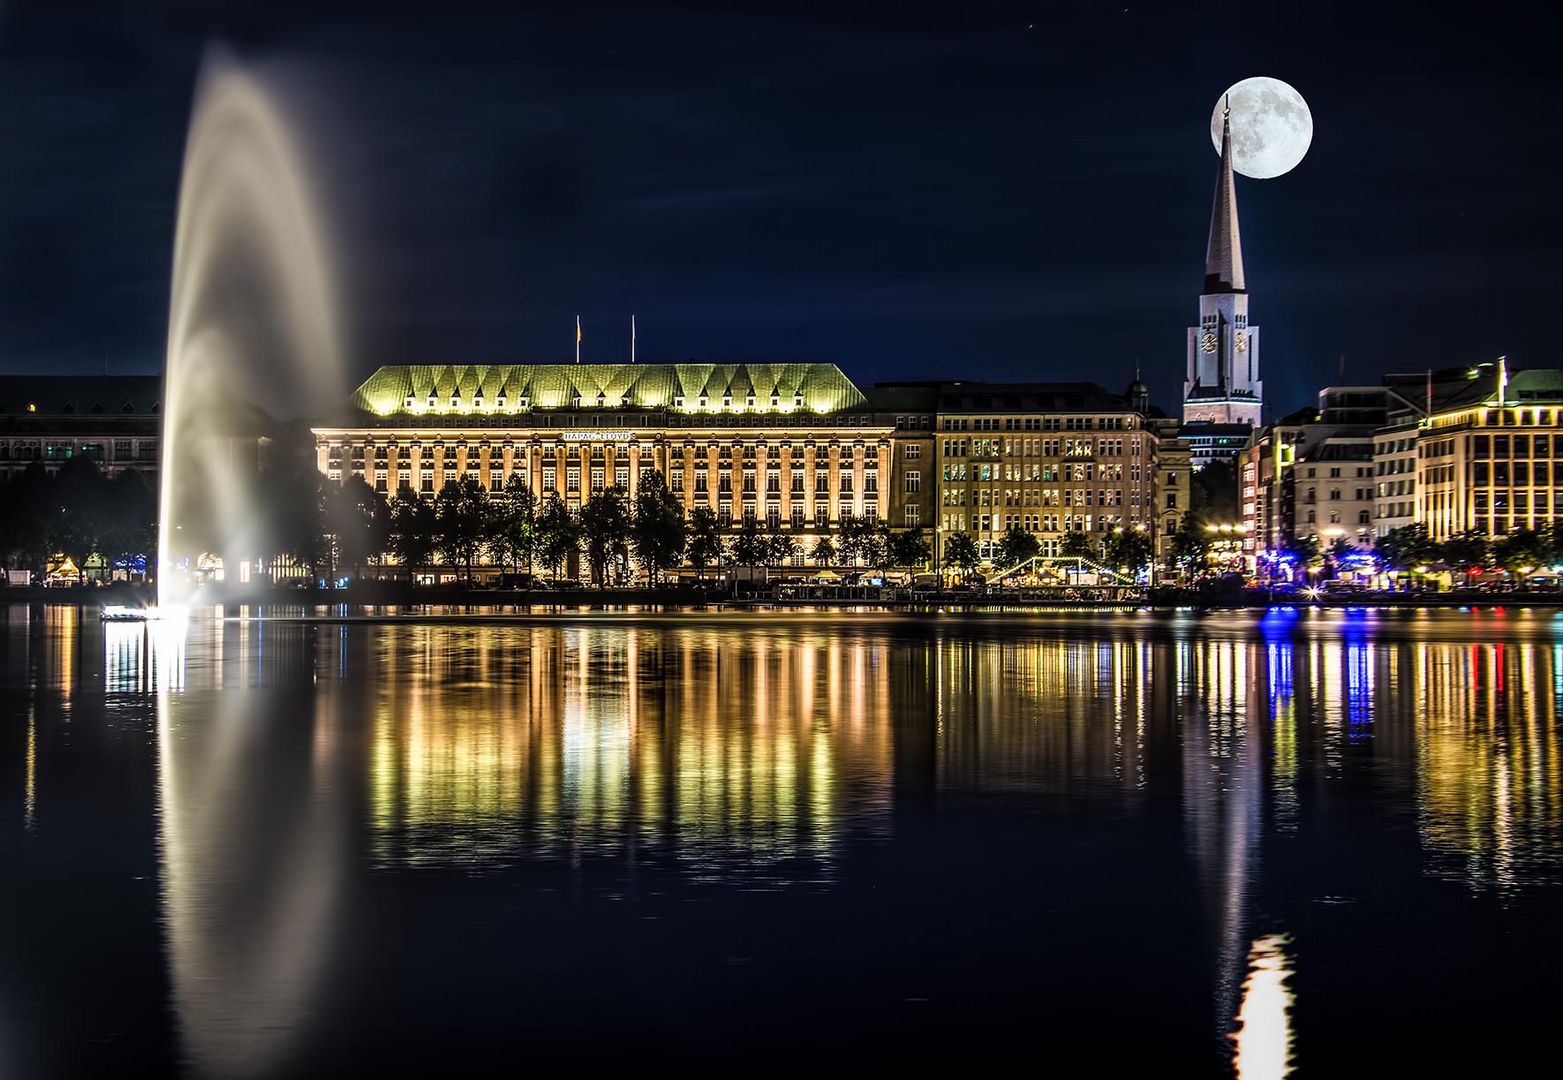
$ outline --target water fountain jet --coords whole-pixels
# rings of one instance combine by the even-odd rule
[[[160,501],[158,605],[188,603],[196,588],[195,568],[201,560],[225,570],[272,553],[267,539],[272,529],[257,494],[260,447],[269,416],[305,413],[341,399],[344,369],[337,301],[327,241],[309,169],[276,93],[222,50],[213,49],[203,61],[183,165],[174,254],[166,364]]]

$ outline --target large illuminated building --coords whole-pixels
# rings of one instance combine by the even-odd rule
[[[1186,423],[1241,424],[1257,427],[1261,421],[1262,387],[1259,371],[1259,327],[1250,325],[1231,153],[1230,120],[1224,120],[1219,171],[1207,248],[1205,281],[1199,301],[1200,324],[1187,331],[1187,369],[1182,417]]]
[[[646,472],[659,471],[687,511],[709,507],[724,528],[736,529],[746,520],[800,539],[793,566],[811,566],[816,542],[855,517],[880,520],[894,527],[970,533],[990,565],[1005,531],[1015,526],[1037,535],[1045,554],[1057,554],[1068,531],[1080,531],[1099,541],[1115,528],[1157,528],[1158,433],[1145,425],[1145,406],[1087,383],[990,384],[977,382],[882,384],[863,392],[832,364],[575,364],[382,367],[356,391],[351,414],[314,430],[318,468],[332,480],[357,476],[386,496],[405,489],[430,498],[461,476],[494,492],[518,475],[541,499],[556,495],[575,510],[597,492],[616,487],[633,495]]]
[[[1037,535],[1043,556],[1058,556],[1069,532],[1085,533],[1096,544],[1118,528],[1155,529],[1159,437],[1129,400],[1089,383],[992,384],[980,382],[946,382],[938,385],[927,477],[938,482],[937,531],[941,544],[948,535],[964,531],[973,537],[985,562],[995,564],[999,541],[1011,527]]]
[[[414,365],[381,367],[354,394],[355,415],[342,423],[314,429],[319,468],[332,480],[358,474],[374,489],[387,495],[406,488],[429,497],[459,477],[469,477],[494,492],[516,474],[542,499],[555,495],[577,510],[595,493],[616,486],[634,496],[642,475],[658,470],[687,511],[708,507],[724,527],[735,528],[745,519],[798,536],[801,548],[794,562],[803,565],[818,538],[852,518],[886,518],[892,426],[884,422],[861,391],[833,364],[687,364]]]
[[[84,458],[93,461],[109,474],[131,469],[154,475],[158,469],[161,425],[161,377],[155,375],[105,376],[0,376],[0,478],[23,471],[35,462],[52,472],[68,461]]]
[[[1469,529],[1497,536],[1524,529],[1536,529],[1563,518],[1563,475],[1558,474],[1563,458],[1563,369],[1535,369],[1509,373],[1503,361],[1473,369],[1466,385],[1437,403],[1418,429],[1416,501],[1421,520],[1434,540],[1441,541]]]

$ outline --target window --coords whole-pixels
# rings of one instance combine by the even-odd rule
[[[909,470],[905,474],[906,493],[916,493],[920,492],[920,471],[916,470]]]
[[[908,460],[915,460],[920,459],[922,446],[916,443],[909,443],[904,448],[904,458]]]

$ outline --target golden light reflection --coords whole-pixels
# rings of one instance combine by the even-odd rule
[[[652,632],[634,628],[397,628],[378,637],[378,681],[367,764],[374,854],[380,865],[489,864],[542,852],[612,853],[632,844],[648,852],[663,850],[700,873],[756,872],[785,860],[805,858],[824,864],[849,828],[871,829],[888,814],[892,760],[887,669],[879,644],[835,642],[810,635],[735,635],[704,630]],[[423,638],[437,632],[438,648]]]
[[[1240,1080],[1277,1080],[1292,1074],[1294,1059],[1294,1036],[1290,1017],[1295,995],[1288,985],[1293,966],[1287,952],[1290,940],[1285,934],[1269,934],[1256,939],[1249,950],[1247,974],[1232,1036],[1235,1074]]]
[[[36,708],[34,704],[29,703],[27,723],[25,758],[24,805],[24,826],[29,833],[34,829],[36,822],[37,798],[37,729]]]
[[[1408,719],[1415,729],[1415,769],[1419,831],[1434,874],[1462,881],[1472,887],[1506,889],[1542,881],[1563,863],[1563,771],[1559,735],[1559,680],[1563,678],[1563,644],[1497,643],[1457,648],[1422,645],[1415,650],[1416,679],[1425,701]]]

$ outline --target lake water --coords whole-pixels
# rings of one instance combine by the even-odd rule
[[[182,624],[101,624],[73,607],[0,607],[0,1075],[388,1076],[624,1069],[756,1073],[929,1065],[981,1072],[1002,1064],[1042,1075],[1300,1076],[1501,1074],[1548,1046],[1562,1000],[1563,616],[1537,611],[1006,614],[918,617],[873,613],[614,615],[546,622],[314,622],[203,608]]]

